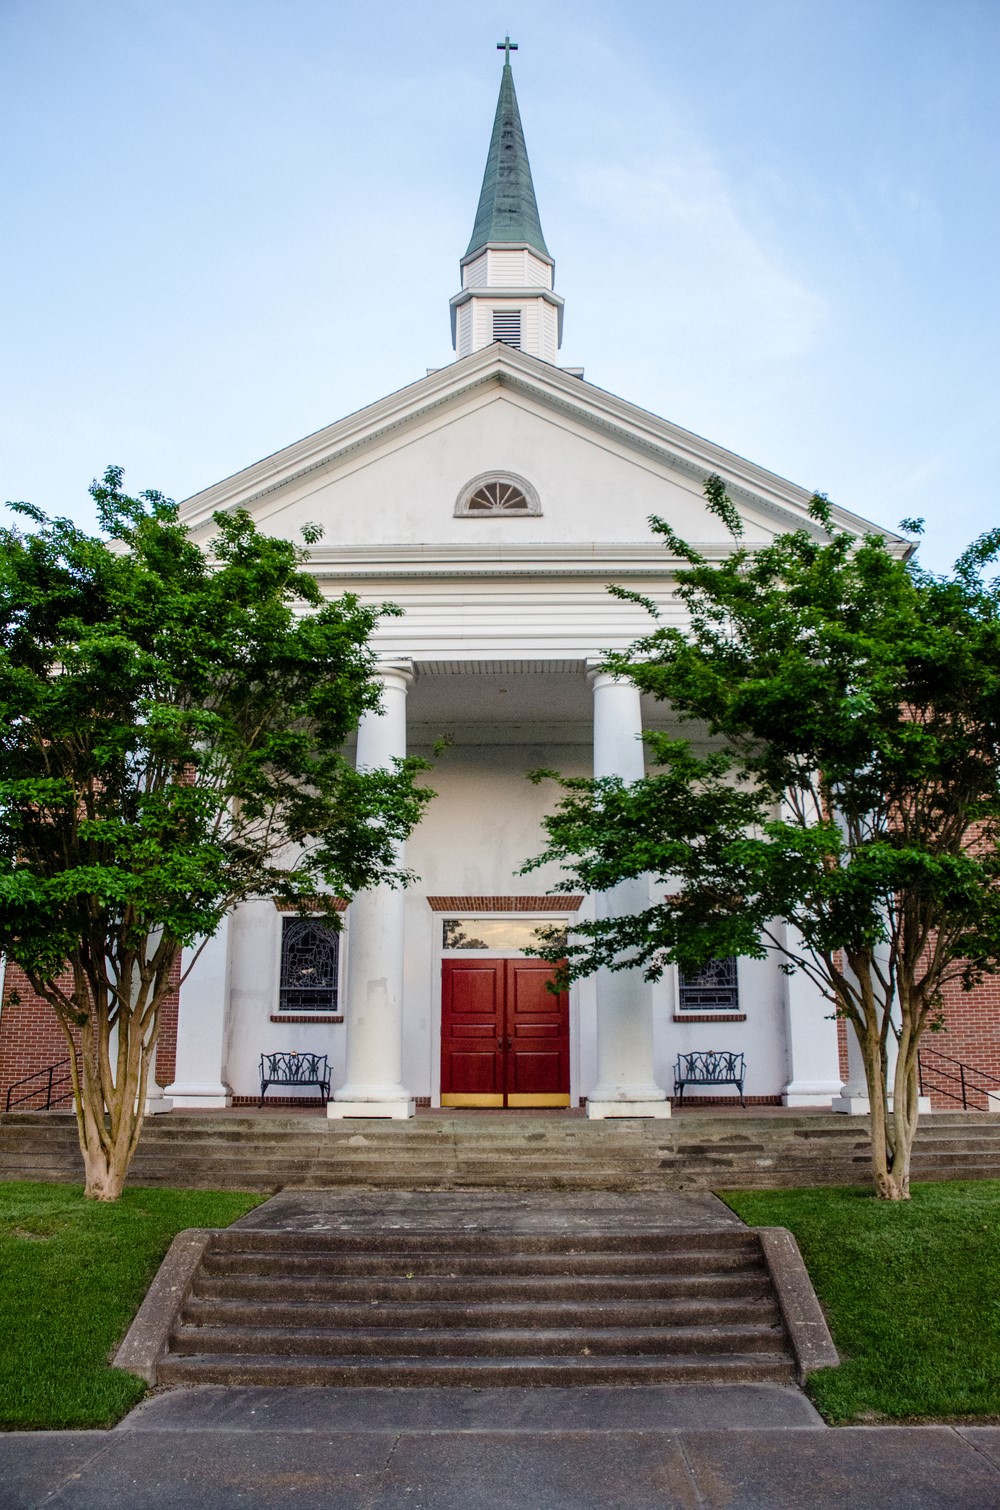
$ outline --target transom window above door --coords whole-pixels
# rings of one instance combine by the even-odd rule
[[[442,945],[445,951],[467,952],[486,950],[504,950],[518,952],[526,949],[539,947],[542,942],[538,929],[558,928],[564,941],[566,933],[565,925],[546,923],[540,920],[492,917],[472,919],[446,919],[443,923]]]
[[[538,493],[527,480],[512,473],[497,471],[479,475],[466,484],[459,496],[455,510],[456,517],[539,516],[542,512]]]

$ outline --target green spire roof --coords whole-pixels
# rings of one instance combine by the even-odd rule
[[[549,256],[542,233],[510,64],[504,63],[497,108],[475,224],[466,256],[493,242],[526,242],[544,255]]]

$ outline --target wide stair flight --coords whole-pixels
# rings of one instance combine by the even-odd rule
[[[500,1386],[752,1381],[794,1383],[797,1370],[756,1232],[746,1230],[609,1235],[418,1232],[357,1234],[323,1234],[231,1229],[213,1234],[156,1375],[160,1384],[432,1386]]]

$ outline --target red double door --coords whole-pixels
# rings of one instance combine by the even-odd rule
[[[547,987],[553,976],[551,965],[537,959],[444,959],[442,986],[442,1066],[441,1101],[443,1105],[497,1107],[561,1106],[570,1104],[568,993],[553,994]]]

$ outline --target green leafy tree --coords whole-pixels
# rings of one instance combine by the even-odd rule
[[[857,538],[836,528],[826,499],[814,497],[810,512],[815,524],[751,547],[741,540],[741,521],[719,478],[709,479],[707,505],[735,539],[723,561],[708,562],[658,518],[651,525],[683,565],[676,576],[684,627],[658,622],[647,636],[604,664],[700,726],[695,741],[648,734],[653,772],[631,786],[615,779],[562,781],[563,799],[547,821],[548,848],[529,868],[556,859],[565,868],[565,890],[603,891],[629,877],[651,876],[657,901],[635,915],[576,926],[570,944],[545,951],[554,960],[568,952],[567,978],[636,965],[656,979],[671,960],[692,971],[716,957],[777,955],[786,971],[805,971],[856,1035],[863,1055],[871,1108],[873,1178],[879,1197],[906,1199],[918,1108],[918,1049],[924,1032],[941,1026],[942,991],[956,980],[966,991],[997,969],[1000,944],[1000,594],[982,570],[1000,551],[1000,529],[970,546],[949,576],[933,576],[895,553],[880,534]]]
[[[117,467],[91,487],[105,540],[25,504],[12,505],[34,528],[0,530],[0,950],[23,969],[34,991],[51,1004],[71,1045],[80,1042],[72,1083],[88,1197],[116,1200],[138,1141],[162,1003],[171,987],[182,948],[212,935],[229,908],[247,899],[269,897],[325,910],[336,927],[334,900],[379,881],[405,885],[394,844],[411,830],[431,793],[414,785],[420,762],[401,762],[391,771],[356,772],[340,753],[345,739],[380,698],[368,640],[380,615],[398,610],[363,606],[351,595],[327,602],[305,568],[306,548],[260,534],[247,513],[215,514],[216,531],[207,554],[190,540],[173,503],[154,492],[128,497]],[[306,546],[320,536],[312,527],[304,532]]]

